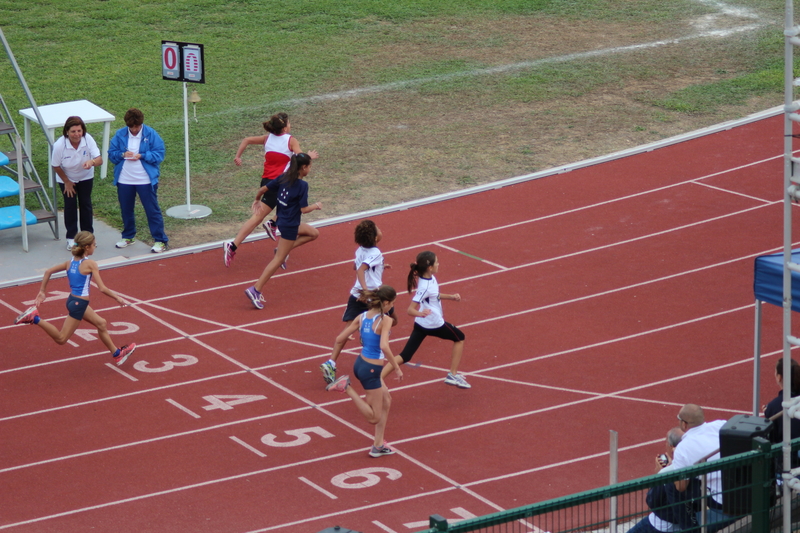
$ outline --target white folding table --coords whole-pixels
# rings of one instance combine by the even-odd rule
[[[86,124],[103,122],[104,126],[101,153],[103,160],[100,170],[100,178],[107,177],[109,140],[110,134],[110,125],[116,117],[88,100],[78,100],[41,106],[37,106],[40,114],[44,122],[44,126],[51,142],[55,142],[55,130],[63,127],[68,117],[73,116],[79,116]],[[31,122],[39,124],[37,117],[32,108],[27,108],[19,111],[24,118],[24,140],[26,152],[31,157],[31,137],[30,128]],[[54,187],[54,178],[49,152],[48,154],[48,166],[49,186]]]

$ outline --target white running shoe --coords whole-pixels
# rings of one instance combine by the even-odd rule
[[[373,445],[369,453],[369,456],[375,458],[387,455],[391,455],[397,452],[389,446],[389,445],[385,443],[380,447],[376,447]]]
[[[472,387],[466,380],[463,375],[458,373],[456,374],[449,373],[443,382],[446,384],[455,386],[459,388],[468,389]]]

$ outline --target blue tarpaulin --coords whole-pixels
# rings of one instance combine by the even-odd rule
[[[754,291],[755,299],[783,307],[783,269],[784,253],[779,253],[760,256],[755,259]],[[800,312],[800,273],[792,272],[792,310]],[[800,250],[793,250],[791,262],[800,264]]]

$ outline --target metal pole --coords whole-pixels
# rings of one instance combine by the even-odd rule
[[[186,187],[187,211],[191,211],[190,177],[189,141],[188,109],[187,82],[183,82],[183,100],[184,122],[185,148],[185,161]]]
[[[610,430],[610,477],[609,484],[614,486],[618,481],[618,434],[616,431]],[[610,507],[609,514],[610,518],[609,525],[609,533],[617,533],[617,496],[612,496],[609,503]]]
[[[183,99],[184,121],[185,153],[185,171],[186,193],[186,205],[181,205],[172,207],[166,210],[167,215],[175,218],[186,219],[202,218],[210,215],[212,211],[208,207],[200,205],[191,206],[190,179],[189,138],[189,125],[188,110],[187,87],[187,82],[183,82]]]
[[[21,147],[22,142],[18,134],[14,136],[15,148],[18,156],[17,161],[17,165],[19,189],[19,196],[23,250],[28,253],[29,249],[28,236],[27,229],[27,215],[25,195],[25,175],[24,171],[25,167],[22,156]]]
[[[754,354],[754,368],[753,399],[753,415],[758,416],[760,408],[759,404],[760,392],[760,371],[761,339],[762,302],[756,299],[755,303]]]
[[[7,41],[1,29],[0,30],[0,38],[15,72],[25,93],[28,100],[29,101],[46,138],[51,150],[52,150],[53,143],[50,139],[43,119],[39,111],[32,94],[19,67]]]
[[[791,374],[791,347],[788,341],[791,330],[792,299],[791,294],[791,271],[788,266],[791,256],[792,199],[789,192],[793,170],[792,154],[793,142],[793,125],[789,116],[794,99],[793,80],[793,43],[789,41],[795,34],[793,19],[793,0],[786,0],[785,5],[784,94],[785,112],[784,121],[784,233],[783,309],[783,403],[788,402],[791,398],[790,378]],[[787,408],[782,416],[783,430],[783,472],[788,473],[791,469],[791,428]],[[783,533],[791,533],[791,495],[788,483],[784,480],[782,493],[783,507]]]
[[[1,29],[0,30],[0,38],[14,70],[37,118],[37,120],[45,136],[49,147],[48,152],[48,162],[49,156],[52,152],[53,142],[50,138],[42,116],[41,115],[31,92],[26,82],[21,70]],[[58,188],[54,184],[50,184],[52,189],[52,210],[57,213],[57,205],[58,207],[56,192]],[[57,241],[59,238],[59,229],[58,216],[56,216],[53,222],[54,226],[54,233]],[[23,152],[18,150],[17,154],[20,159],[22,159]],[[34,164],[29,158],[29,162],[32,166]],[[45,198],[47,197],[46,193],[43,191]]]

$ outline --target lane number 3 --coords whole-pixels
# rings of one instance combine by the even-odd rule
[[[163,361],[159,367],[150,367],[148,362],[144,360],[137,361],[133,366],[138,371],[149,373],[154,373],[165,372],[171,370],[175,367],[184,366],[189,366],[195,364],[199,361],[195,356],[180,354],[176,354],[171,357],[177,361]]]

